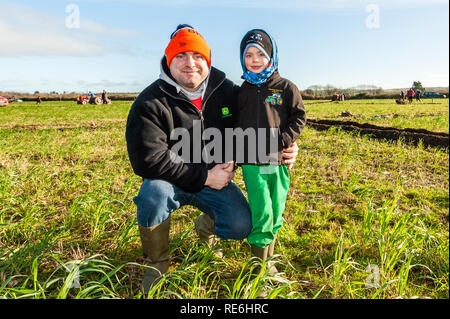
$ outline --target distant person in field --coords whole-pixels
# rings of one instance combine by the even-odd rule
[[[107,90],[103,90],[102,95],[102,100],[103,104],[108,104],[108,99],[106,91]]]
[[[93,92],[89,91],[89,93],[88,93],[90,97],[89,101],[90,103],[94,103],[95,98],[95,94]]]
[[[422,91],[418,90],[416,92],[415,91],[416,101],[421,102],[421,92]]]
[[[414,96],[415,96],[415,93],[413,89],[411,87],[407,92],[407,97],[410,105],[411,104],[412,104]]]
[[[245,154],[244,159],[241,165],[252,217],[252,230],[247,240],[251,247],[252,256],[257,257],[263,261],[273,256],[277,235],[283,224],[283,213],[290,183],[289,168],[282,161],[282,149],[294,143],[301,133],[306,123],[306,116],[304,104],[299,90],[293,82],[281,77],[278,71],[278,53],[276,42],[268,33],[261,29],[253,29],[246,33],[240,44],[240,58],[244,82],[241,87],[238,98],[239,117],[236,125],[243,130],[251,129],[258,132],[256,140],[259,141],[261,137],[267,141],[274,137],[270,135],[270,129],[275,128],[279,135],[278,142],[278,154],[261,156],[259,151],[253,159],[250,154]],[[271,275],[279,272],[272,262],[269,271]],[[261,133],[260,129],[265,129],[265,134]]]
[[[41,98],[39,94],[36,99],[36,104],[41,104],[42,99]]]
[[[206,161],[203,156],[193,160],[201,152],[193,147],[198,144],[203,150],[206,142],[198,139],[194,132],[199,130],[204,132],[208,128],[217,129],[221,134],[222,146],[225,146],[225,128],[232,128],[238,112],[237,99],[239,88],[226,78],[225,73],[211,66],[212,56],[210,47],[198,31],[188,25],[179,25],[172,34],[160,64],[160,77],[138,95],[129,112],[126,128],[127,149],[131,165],[135,173],[143,178],[139,193],[134,199],[137,209],[137,218],[144,255],[148,266],[142,284],[143,292],[147,293],[152,285],[158,281],[161,275],[167,272],[170,264],[169,247],[169,232],[172,212],[185,205],[193,205],[203,213],[195,220],[195,230],[200,239],[220,255],[220,251],[216,250],[218,238],[240,240],[246,238],[252,229],[250,209],[246,199],[239,188],[233,181],[235,165],[233,161],[223,156],[220,160]],[[176,129],[182,129],[187,135],[191,160],[187,161],[171,148],[182,141],[183,134],[177,136]],[[299,147],[293,142],[283,152],[285,165],[293,165]]]
[[[406,99],[405,98],[405,92],[402,90],[401,89],[400,98],[402,100]]]

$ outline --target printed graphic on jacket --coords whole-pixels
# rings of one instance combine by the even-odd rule
[[[282,97],[280,92],[273,92],[272,95],[268,96],[265,100],[265,102],[270,104],[273,105],[282,105],[283,101]]]

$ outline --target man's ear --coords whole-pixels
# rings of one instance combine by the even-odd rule
[[[176,82],[176,81],[172,74],[171,73],[170,69],[167,65],[167,59],[165,55],[164,55],[161,62],[162,63],[162,67],[165,74],[169,76],[172,80]]]

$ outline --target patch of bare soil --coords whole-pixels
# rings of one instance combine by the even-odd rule
[[[357,132],[361,135],[368,135],[373,138],[377,139],[394,140],[402,139],[406,142],[417,146],[420,140],[424,146],[428,146],[445,148],[449,147],[449,133],[433,132],[423,129],[413,129],[409,128],[405,129],[400,129],[392,127],[386,127],[365,123],[361,123],[350,121],[328,120],[312,119],[308,119],[306,124],[320,131],[327,130],[332,127],[338,127],[346,131],[352,131]]]

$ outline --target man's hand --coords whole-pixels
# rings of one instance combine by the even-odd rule
[[[295,141],[289,148],[287,148],[283,149],[282,155],[283,159],[283,164],[287,165],[290,170],[293,166],[296,160],[296,158],[298,154],[298,150],[299,150],[298,146]]]
[[[213,189],[219,190],[228,185],[233,178],[234,178],[234,174],[233,170],[234,166],[234,162],[233,161],[226,163],[222,164],[218,164],[208,171],[208,176],[204,186],[208,186]]]
[[[228,162],[224,164],[221,165],[224,165],[224,168],[226,171],[231,173],[230,180],[230,181],[234,179],[235,174],[234,167],[234,161],[229,161],[231,162]]]

